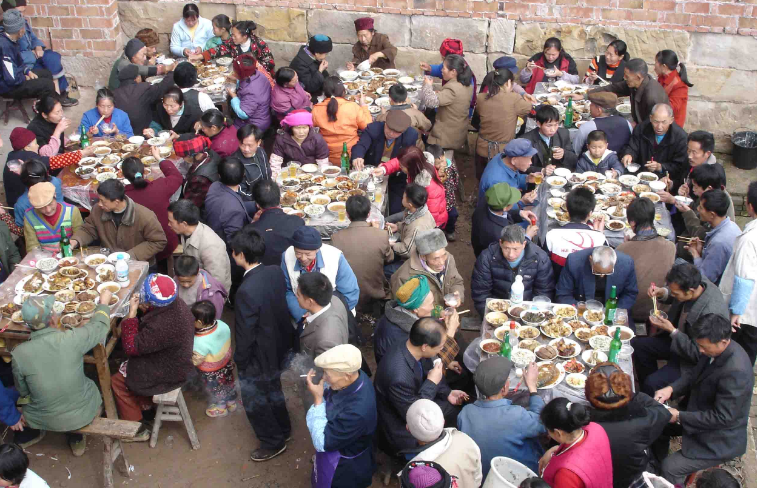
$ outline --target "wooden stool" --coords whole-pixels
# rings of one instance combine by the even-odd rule
[[[103,436],[104,452],[103,464],[104,484],[105,488],[113,488],[113,467],[115,462],[121,457],[123,463],[119,463],[124,475],[130,478],[130,466],[125,456],[122,444],[120,440],[125,439],[134,438],[141,426],[140,422],[121,420],[114,420],[97,417],[87,426],[74,432],[75,433],[93,436]]]
[[[196,450],[200,448],[200,443],[195,430],[180,388],[167,393],[153,396],[153,403],[158,405],[152,432],[149,443],[151,448],[156,447],[160,428],[163,421],[183,421],[193,449]]]
[[[20,111],[24,121],[27,125],[30,121],[30,119],[24,106],[24,99],[14,99],[10,98],[2,97],[2,101],[5,102],[5,108],[2,114],[4,117],[4,125],[8,125],[9,117],[11,111]]]

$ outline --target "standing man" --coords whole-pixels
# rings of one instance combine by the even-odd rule
[[[362,62],[367,60],[372,67],[384,69],[392,69],[396,67],[394,61],[397,54],[397,48],[393,46],[385,34],[377,33],[374,29],[374,19],[369,17],[359,18],[354,21],[358,42],[354,44],[352,51],[353,57],[352,62],[347,63],[347,70],[355,70],[356,66]]]
[[[236,349],[234,357],[238,370],[243,402],[248,419],[261,446],[251,453],[252,461],[265,461],[271,459],[284,451],[291,432],[291,425],[281,384],[280,377],[285,356],[294,344],[294,331],[288,318],[286,299],[286,286],[283,273],[278,266],[265,266],[260,262],[265,253],[265,243],[257,231],[247,226],[233,236],[230,245],[235,263],[245,271],[236,295],[235,306],[235,337]]]
[[[720,289],[729,306],[731,324],[733,328],[733,340],[743,346],[753,366],[757,355],[757,293],[755,289],[755,280],[757,280],[757,230],[757,182],[753,181],[749,185],[747,193],[747,212],[753,220],[746,224],[742,233],[737,237],[733,246],[733,252],[720,281]]]
[[[275,180],[269,179],[257,181],[252,189],[252,196],[259,210],[250,226],[255,229],[263,236],[266,246],[265,254],[261,262],[265,265],[280,265],[283,252],[292,245],[292,236],[297,229],[305,225],[304,221],[300,216],[285,214],[280,205],[280,190]]]

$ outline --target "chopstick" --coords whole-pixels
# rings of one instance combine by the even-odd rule
[[[698,240],[698,238],[688,238],[679,236],[678,235],[677,240],[688,242],[692,242],[696,240]]]
[[[13,207],[1,206],[0,207],[1,208],[8,210],[16,210]]]
[[[466,309],[466,310],[459,312],[458,311],[458,316],[466,313],[470,311],[470,309]]]
[[[101,116],[99,120],[98,120],[96,124],[94,124],[94,127],[97,127],[101,121],[102,122],[104,120],[105,116],[103,116],[105,115]]]

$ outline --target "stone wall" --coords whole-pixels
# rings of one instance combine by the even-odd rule
[[[330,70],[341,69],[351,57],[351,47],[355,39],[352,20],[369,14],[376,19],[376,30],[389,35],[398,50],[397,63],[399,68],[417,74],[420,61],[439,62],[438,46],[445,37],[454,37],[463,40],[466,57],[478,79],[482,79],[495,59],[505,54],[514,56],[522,67],[529,56],[540,50],[545,39],[552,36],[561,38],[565,48],[577,61],[580,73],[584,73],[591,58],[602,53],[608,42],[618,38],[625,40],[633,57],[641,57],[652,63],[656,52],[666,48],[675,50],[689,70],[689,78],[696,85],[690,91],[686,130],[703,129],[716,133],[719,151],[731,152],[730,135],[737,127],[757,128],[757,91],[743,87],[754,86],[757,63],[749,62],[757,48],[757,25],[751,15],[757,15],[757,0],[746,0],[730,11],[731,4],[708,2],[680,2],[664,0],[550,0],[536,3],[532,0],[503,1],[413,0],[342,0],[335,5],[265,1],[265,5],[249,5],[249,0],[244,3],[201,3],[201,14],[208,19],[221,12],[236,20],[254,20],[258,25],[258,34],[270,44],[278,66],[286,66],[309,36],[319,32],[333,38],[334,49],[329,58]],[[151,27],[158,31],[166,50],[173,22],[179,19],[183,1],[125,1],[118,2],[121,29],[128,38],[142,27]],[[708,17],[729,19],[724,27],[714,27],[715,20],[703,21]],[[616,19],[606,10],[612,10]]]

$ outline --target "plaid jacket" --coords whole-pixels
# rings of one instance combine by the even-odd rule
[[[264,69],[273,75],[275,67],[274,57],[265,41],[251,33],[250,38],[251,43],[249,52],[254,56],[258,63],[264,67]],[[205,61],[226,56],[230,56],[234,58],[243,53],[240,46],[234,44],[230,36],[228,39],[216,47],[205,51],[202,53]]]

